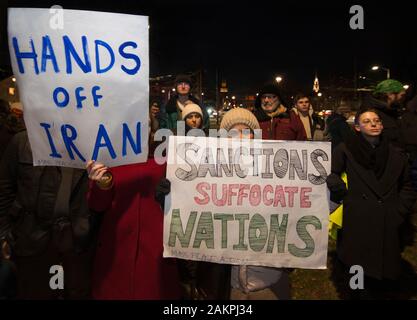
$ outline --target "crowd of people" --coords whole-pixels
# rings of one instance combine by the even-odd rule
[[[178,121],[185,121],[185,134],[201,128],[206,134],[209,127],[209,115],[204,105],[192,95],[192,80],[186,75],[179,75],[175,82],[175,92],[164,107],[151,102],[149,113],[149,157],[146,162],[110,168],[97,161],[87,161],[86,170],[61,167],[33,166],[32,155],[27,133],[18,122],[11,122],[9,105],[1,104],[0,223],[0,297],[23,299],[189,299],[194,300],[217,299],[247,300],[260,299],[291,299],[290,269],[243,265],[229,265],[170,258],[163,258],[163,210],[165,196],[170,193],[170,181],[165,178],[166,166],[156,163],[152,151],[158,143],[154,138],[155,131],[162,128],[172,129],[175,135]],[[330,141],[332,146],[332,167],[327,180],[331,201],[344,205],[344,221],[337,240],[337,258],[347,274],[351,265],[361,265],[365,273],[365,289],[360,295],[352,289],[352,298],[374,299],[377,291],[400,278],[400,263],[401,253],[406,245],[412,244],[414,233],[411,218],[417,195],[417,98],[408,102],[406,113],[400,113],[405,100],[405,91],[399,81],[388,79],[380,83],[357,111],[353,128],[346,123],[346,107],[340,107],[324,122],[314,111],[308,94],[296,94],[292,105],[286,105],[276,83],[265,85],[259,92],[253,112],[243,108],[230,109],[222,118],[219,128],[238,131],[241,139],[253,139],[255,130],[262,129],[262,140]],[[64,290],[52,290],[49,284],[51,265],[61,265],[65,272]],[[343,173],[347,175],[348,185],[340,178]]]

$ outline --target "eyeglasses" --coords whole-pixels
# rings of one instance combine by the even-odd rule
[[[366,119],[361,122],[364,125],[373,125],[373,124],[377,125],[381,125],[382,123],[383,122],[379,119],[374,119],[373,121],[370,119]]]

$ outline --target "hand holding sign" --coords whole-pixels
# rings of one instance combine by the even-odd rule
[[[88,175],[89,179],[90,179],[96,182],[98,186],[102,189],[109,189],[112,185],[112,176],[107,167],[103,164],[99,162],[96,162],[92,160],[89,160],[86,168]]]

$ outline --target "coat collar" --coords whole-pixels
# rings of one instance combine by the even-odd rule
[[[380,180],[378,181],[375,174],[372,170],[366,169],[358,164],[355,160],[352,154],[346,149],[348,151],[346,154],[352,165],[353,169],[357,172],[358,176],[377,196],[382,197],[389,192],[398,180],[403,170],[404,159],[401,153],[394,147],[391,144],[389,147],[389,152],[385,171]]]

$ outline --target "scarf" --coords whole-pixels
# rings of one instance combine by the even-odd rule
[[[388,158],[389,150],[389,141],[385,139],[383,135],[380,135],[380,139],[378,144],[374,146],[365,139],[361,133],[356,133],[355,135],[351,135],[347,138],[346,145],[348,149],[351,153],[356,161],[363,167],[368,170],[372,170],[379,181],[382,176],[385,170],[386,164]]]

